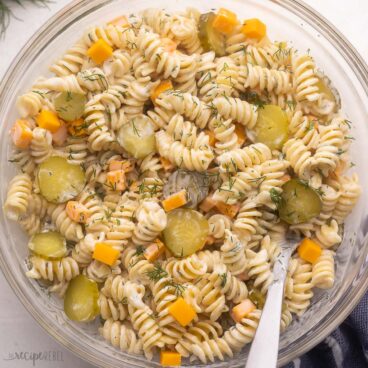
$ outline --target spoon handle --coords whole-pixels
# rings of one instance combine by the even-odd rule
[[[283,251],[276,261],[273,272],[275,277],[274,281],[269,287],[266,301],[258,327],[251,347],[246,366],[246,368],[275,368],[277,365],[278,352],[280,328],[280,323],[282,308],[282,300],[284,291],[284,287],[287,271],[288,262],[292,252],[293,251],[288,249]]]

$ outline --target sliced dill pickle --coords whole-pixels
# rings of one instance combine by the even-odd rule
[[[316,85],[319,89],[319,92],[324,94],[326,99],[338,105],[338,110],[341,106],[340,105],[340,96],[339,96],[337,91],[332,86],[332,84],[328,77],[327,77],[323,75],[318,75],[318,81]]]
[[[166,247],[170,249],[174,256],[179,257],[185,257],[190,255],[201,249],[205,244],[209,231],[209,227],[207,219],[199,212],[189,209],[180,208],[176,210],[169,212],[167,216],[168,217],[167,226],[163,233]]]
[[[84,171],[80,165],[70,164],[65,158],[54,156],[49,158],[40,164],[37,176],[41,194],[50,202],[57,203],[62,203],[74,198],[81,192],[85,185],[86,180]]]
[[[129,122],[122,126],[118,134],[118,141],[121,146],[130,154],[137,159],[141,159],[152,153],[156,151],[156,145],[154,128],[153,124],[149,118],[145,115],[141,114],[134,117]]]
[[[38,233],[33,236],[30,240],[28,246],[31,251],[36,254],[43,257],[50,259],[55,259],[64,257],[67,253],[66,241],[64,237],[60,233],[53,231],[47,231],[49,232]]]
[[[65,294],[64,303],[64,310],[69,319],[80,322],[87,322],[93,320],[99,313],[98,299],[99,295],[98,287],[96,282],[87,278],[85,275],[79,275],[71,280]]]
[[[282,191],[278,209],[280,218],[286,222],[293,225],[306,222],[319,215],[322,207],[322,203],[319,194],[305,182],[298,179],[291,179],[282,186]]]
[[[86,101],[87,103],[86,96],[78,93],[68,92],[62,92],[55,98],[54,103],[56,111],[61,119],[68,121],[73,121],[81,118],[84,112]]]
[[[256,141],[263,143],[271,149],[275,149],[280,150],[286,141],[288,137],[288,129],[289,123],[288,118],[286,114],[279,106],[275,105],[265,105],[258,110],[258,117],[257,122],[255,128]]]
[[[265,302],[265,295],[264,295],[257,289],[252,289],[249,294],[248,297],[255,305],[258,309],[263,309]]]
[[[213,27],[213,23],[216,16],[214,12],[210,12],[201,15],[199,22],[199,38],[204,51],[214,51],[216,54],[216,56],[225,56],[225,36],[219,32]]]

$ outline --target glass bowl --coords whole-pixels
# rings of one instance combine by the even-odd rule
[[[316,293],[311,307],[301,319],[295,321],[281,337],[279,363],[283,365],[315,346],[344,320],[368,288],[367,252],[368,208],[363,204],[367,203],[368,171],[364,169],[366,155],[368,151],[365,142],[368,138],[368,126],[365,120],[368,115],[368,73],[367,66],[348,41],[322,17],[300,1],[292,0],[182,0],[171,1],[155,0],[154,7],[166,8],[170,11],[181,10],[188,6],[196,7],[203,11],[223,6],[234,10],[240,18],[259,17],[268,25],[270,37],[274,40],[292,40],[295,48],[305,51],[309,48],[319,67],[325,71],[341,94],[344,112],[353,123],[353,133],[356,138],[352,148],[352,156],[361,179],[363,190],[362,198],[345,225],[344,239],[337,256],[336,282],[334,288],[326,292]],[[13,62],[1,83],[0,118],[3,125],[1,132],[1,200],[3,204],[8,183],[16,171],[13,165],[9,163],[10,149],[8,134],[9,127],[16,117],[15,100],[18,95],[28,89],[37,76],[47,73],[47,66],[81,36],[84,29],[91,25],[101,23],[120,14],[135,12],[153,6],[152,0],[84,0],[73,2],[50,19],[28,42]],[[102,367],[159,367],[158,362],[147,362],[144,357],[130,356],[115,349],[98,336],[97,328],[98,322],[82,325],[69,321],[64,314],[61,302],[49,297],[37,282],[29,280],[25,275],[27,250],[27,240],[16,224],[7,220],[1,210],[0,263],[6,278],[18,297],[30,313],[48,333],[73,352],[93,364]],[[247,349],[227,362],[216,362],[210,367],[244,367]]]

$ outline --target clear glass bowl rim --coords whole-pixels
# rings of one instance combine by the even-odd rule
[[[328,20],[302,1],[298,0],[268,0],[292,12],[314,27],[325,36],[351,66],[365,93],[368,97],[368,66],[355,48]],[[279,366],[287,363],[311,349],[327,336],[349,315],[368,289],[368,257],[360,268],[359,278],[353,288],[347,291],[340,299],[341,303],[327,316],[323,318],[320,324],[314,331],[314,336],[302,344],[291,353],[279,357]],[[101,7],[114,1],[112,0],[74,0],[55,14],[32,36],[19,52],[6,72],[0,84],[0,103],[4,99],[3,94],[5,87],[12,82],[21,67],[29,61],[29,53],[32,47],[42,47],[49,36],[49,30],[58,27],[70,17],[72,13],[85,7],[90,10]],[[42,317],[41,311],[29,301],[18,284],[13,272],[7,264],[2,249],[3,243],[0,247],[0,266],[8,282],[15,294],[35,320],[43,327],[45,331],[66,348],[78,356],[92,364],[104,367],[113,367],[97,357],[91,352],[86,350],[82,343],[76,345],[71,343],[55,326],[48,325]],[[368,244],[365,243],[366,255],[368,252]],[[134,366],[134,363],[130,360],[127,364]],[[6,240],[1,239],[1,244]],[[245,364],[240,362],[240,367]]]

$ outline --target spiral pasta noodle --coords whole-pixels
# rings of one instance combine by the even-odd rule
[[[141,51],[145,58],[147,62],[155,68],[157,73],[162,74],[164,78],[177,77],[180,70],[180,62],[179,57],[175,54],[172,55],[165,51],[157,34],[150,32],[141,29],[137,37],[137,48]]]
[[[214,107],[216,107],[220,115],[227,119],[232,119],[232,120],[240,123],[246,127],[250,129],[254,128],[257,121],[258,116],[258,112],[256,106],[249,104],[249,103],[238,98],[226,97],[218,97],[213,100]]]
[[[217,157],[218,165],[219,163],[221,171],[227,172],[246,171],[247,168],[262,164],[264,162],[271,159],[272,156],[271,151],[267,146],[262,143],[256,143],[243,148],[238,148],[228,152],[226,152]]]
[[[323,289],[328,289],[333,287],[335,277],[334,260],[334,253],[329,250],[323,250],[318,260],[313,264],[312,273],[312,284],[316,287]]]
[[[104,324],[99,331],[102,336],[114,346],[119,348],[121,351],[126,352],[130,354],[140,354],[143,348],[141,340],[137,336],[134,330],[130,327],[125,324],[118,321],[114,321],[113,319],[107,319]]]
[[[245,244],[240,241],[236,234],[235,234],[229,230],[225,230],[225,239],[224,243],[220,248],[223,261],[224,264],[231,273],[232,275],[236,276],[242,274],[248,267],[247,260],[245,254]]]
[[[80,70],[87,57],[87,47],[82,44],[76,44],[66,51],[64,55],[52,65],[49,68],[49,70],[59,77],[73,74],[77,74]]]
[[[81,225],[75,222],[69,218],[66,212],[65,208],[65,204],[58,205],[49,205],[47,212],[56,228],[66,239],[77,242],[84,237],[83,231]]]
[[[200,277],[204,275],[207,270],[207,264],[200,260],[196,254],[191,256],[179,261],[176,259],[168,259],[168,260],[165,266],[165,270],[172,276],[174,280],[184,283],[188,281],[191,281]]]
[[[6,200],[4,204],[4,210],[6,215],[10,219],[17,220],[20,216],[26,213],[29,205],[31,197],[32,185],[31,177],[27,174],[19,174],[13,178],[9,184],[9,188],[7,194]]]
[[[227,232],[227,230],[231,230],[232,226],[232,222],[230,218],[224,215],[220,214],[215,214],[208,218],[209,228],[209,234],[215,238],[216,240],[220,240],[224,238]]]
[[[295,93],[297,101],[302,102],[304,101],[313,102],[319,99],[319,89],[317,86],[318,80],[315,73],[315,65],[312,58],[308,55],[300,55],[294,54],[292,58],[293,82],[296,93]]]
[[[77,262],[73,258],[69,257],[64,257],[59,260],[51,261],[43,258],[39,256],[33,256],[29,258],[32,268],[26,273],[28,277],[36,279],[42,279],[51,281],[56,280],[60,282],[65,281],[69,281],[80,273],[79,268]]]
[[[340,243],[342,239],[339,233],[339,227],[336,221],[337,220],[332,220],[330,224],[324,224],[317,228],[315,233],[317,242],[325,248],[330,248]]]
[[[254,66],[248,63],[242,71],[242,75],[245,80],[244,85],[245,88],[259,88],[261,91],[274,92],[278,94],[284,94],[290,92],[292,88],[291,81],[291,75],[289,72],[270,69],[259,66]]]
[[[165,213],[161,207],[155,202],[151,201],[144,201],[137,210],[136,216],[138,221],[138,223],[134,231],[133,237],[132,239],[135,244],[146,244],[154,240],[166,226],[167,222],[167,218]]]

